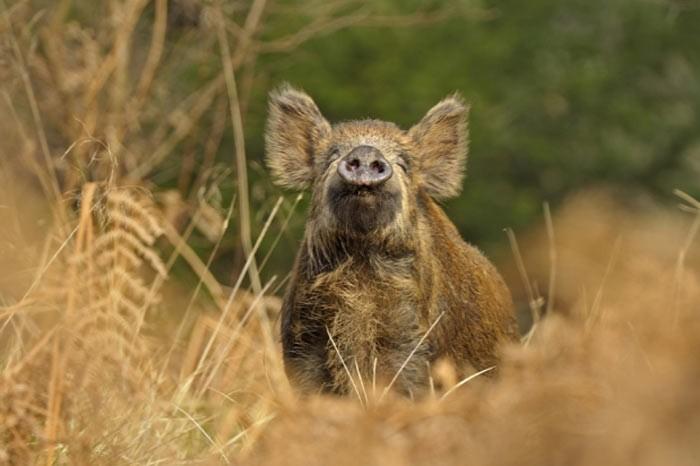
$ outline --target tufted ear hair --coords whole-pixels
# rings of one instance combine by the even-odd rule
[[[420,122],[409,130],[409,134],[413,139],[418,148],[417,156],[421,181],[428,194],[435,199],[444,199],[456,196],[460,193],[466,168],[468,145],[468,131],[467,122],[469,110],[459,94],[455,94],[446,98],[430,109]]]
[[[314,178],[314,154],[320,141],[329,135],[331,130],[330,124],[325,119],[312,99],[304,92],[293,88],[288,84],[284,84],[270,93],[265,135],[266,163],[271,172],[274,182],[283,187],[300,190],[309,186]]]

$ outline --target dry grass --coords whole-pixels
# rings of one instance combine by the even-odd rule
[[[647,205],[630,210],[602,191],[587,192],[570,200],[553,219],[559,261],[557,306],[539,322],[527,344],[506,348],[498,381],[476,378],[460,386],[449,367],[435,367],[434,378],[441,391],[418,402],[388,396],[369,381],[358,381],[359,400],[327,398],[297,399],[289,389],[282,370],[274,323],[279,300],[234,289],[224,300],[195,298],[200,287],[167,282],[169,271],[161,217],[146,191],[84,184],[75,222],[66,239],[51,234],[22,296],[2,308],[1,457],[8,464],[348,464],[618,464],[696,464],[700,427],[698,385],[700,381],[700,321],[697,310],[700,294],[693,243],[697,213],[670,212]],[[522,241],[530,278],[548,280],[550,251],[547,234]],[[159,314],[171,312],[184,316],[180,323],[159,328]],[[2,287],[3,296],[11,297],[15,281]],[[12,228],[3,227],[3,238],[13,238]]]
[[[624,203],[613,192],[591,191],[574,197],[545,222],[545,228],[521,237],[510,283],[517,289],[522,282],[536,324],[525,344],[506,348],[498,379],[458,381],[448,364],[433,367],[435,394],[419,402],[402,399],[366,380],[357,380],[358,399],[296,398],[284,376],[276,332],[281,276],[264,284],[257,272],[277,250],[260,250],[262,236],[278,238],[299,200],[271,200],[257,237],[246,219],[245,148],[239,144],[235,154],[238,195],[227,208],[220,205],[215,157],[229,113],[233,133],[240,139],[255,53],[287,51],[312,35],[369,20],[365,7],[343,17],[350,2],[324,3],[304,30],[263,43],[258,37],[263,9],[274,15],[280,5],[224,3],[221,7],[240,22],[212,23],[212,31],[198,46],[217,49],[222,71],[180,100],[163,98],[170,85],[163,74],[177,65],[164,51],[169,9],[185,14],[193,3],[137,0],[107,2],[101,28],[91,29],[67,18],[66,1],[41,11],[25,0],[6,5],[1,0],[0,123],[0,271],[0,464],[170,465],[175,464],[327,465],[574,464],[695,465],[700,457],[700,375],[699,254],[695,245],[700,216],[697,201],[681,196],[684,209],[665,209],[643,201]],[[247,252],[232,289],[220,285],[210,266],[234,224]],[[177,191],[152,193],[154,187],[143,180],[173,154],[183,155]],[[200,172],[187,163],[188,143],[206,139]],[[144,11],[150,11],[145,51],[131,46],[136,29],[144,27]],[[410,24],[437,19],[419,15],[409,19],[371,17],[371,22]],[[203,259],[190,246],[193,231],[210,241]],[[186,264],[195,278],[193,283],[180,282],[173,273],[175,263]],[[202,22],[214,21],[216,10],[195,11]],[[178,50],[196,62],[196,48]],[[212,111],[214,125],[199,124]]]

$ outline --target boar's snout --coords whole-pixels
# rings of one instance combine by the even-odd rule
[[[346,183],[356,186],[376,187],[390,179],[393,173],[391,166],[380,151],[374,147],[366,145],[362,145],[355,148],[342,158],[338,165],[338,174]]]

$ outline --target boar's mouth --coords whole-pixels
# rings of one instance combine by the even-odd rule
[[[331,209],[339,224],[349,231],[361,234],[368,234],[375,230],[389,225],[395,218],[400,207],[400,194],[393,192],[382,186],[371,187],[367,186],[355,186],[343,184],[332,187],[329,191],[329,200]]]

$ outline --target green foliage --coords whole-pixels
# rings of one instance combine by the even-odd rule
[[[463,196],[447,204],[449,213],[467,238],[489,248],[505,243],[501,229],[507,226],[520,228],[540,219],[543,201],[556,203],[566,194],[593,183],[607,183],[643,188],[670,200],[674,187],[697,194],[700,157],[700,44],[697,33],[700,10],[687,2],[623,0],[528,0],[483,1],[484,15],[469,14],[433,25],[411,28],[383,28],[357,27],[312,40],[290,55],[265,57],[261,64],[270,86],[285,79],[308,90],[331,121],[371,116],[394,121],[408,128],[436,101],[457,89],[472,103],[470,163]],[[250,146],[257,158],[262,155],[261,139],[264,90],[259,88],[249,131]],[[385,2],[388,8],[400,6],[401,2]]]
[[[700,7],[688,0],[430,0],[380,0],[373,2],[310,0],[280,0],[268,2],[252,44],[255,48],[236,70],[244,117],[254,235],[258,234],[280,191],[272,185],[263,163],[263,139],[267,92],[285,80],[310,92],[330,121],[369,117],[395,121],[406,129],[419,120],[432,105],[448,94],[459,90],[471,105],[471,149],[463,195],[445,204],[448,212],[465,237],[494,255],[506,244],[503,227],[520,230],[542,219],[542,202],[556,204],[568,194],[590,184],[609,184],[644,190],[671,203],[674,187],[700,196],[700,44],[697,30],[700,23]],[[167,36],[151,107],[146,107],[132,134],[155,134],[147,140],[162,140],[203,95],[204,107],[192,131],[175,144],[148,178],[161,189],[177,189],[192,203],[203,184],[193,181],[216,178],[217,207],[224,213],[236,192],[233,139],[225,87],[219,86],[207,102],[206,90],[221,74],[222,65],[215,18],[217,1],[171,0]],[[265,271],[283,276],[289,268],[301,234],[308,200],[303,200],[291,218]],[[229,232],[222,244],[217,272],[240,268],[243,258],[235,208]],[[251,2],[222,2],[232,50],[236,50]],[[132,39],[137,64],[146,61],[155,9],[150,1]],[[98,27],[90,29],[90,22],[109,8],[75,0],[64,13],[72,20],[86,24],[98,41],[107,34]],[[222,140],[213,144],[218,164],[233,173],[219,178],[204,154],[218,132]],[[262,251],[273,242],[295,197],[289,193]],[[204,255],[211,246],[209,239],[194,237],[193,244]],[[318,23],[320,17],[326,25],[302,37],[299,32]],[[149,143],[142,143],[132,153],[149,153]],[[68,137],[57,152],[61,153],[74,141]]]

